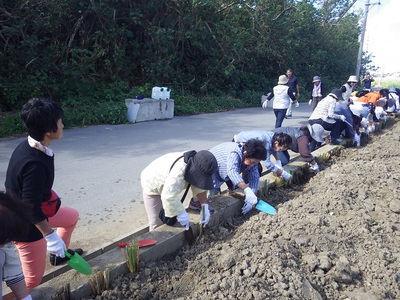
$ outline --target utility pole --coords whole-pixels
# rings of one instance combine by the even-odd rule
[[[371,5],[371,7],[375,5],[380,5],[380,2],[370,4],[370,0],[367,0],[366,4],[365,5],[365,11],[362,26],[361,36],[360,41],[360,45],[358,55],[356,71],[356,76],[359,81],[359,79],[360,71],[362,58],[363,50],[364,39],[366,28],[368,13],[370,5]]]

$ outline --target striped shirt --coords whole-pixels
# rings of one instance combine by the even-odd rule
[[[251,167],[244,165],[243,160],[242,146],[234,142],[228,142],[217,145],[209,150],[215,157],[217,161],[218,165],[217,171],[213,174],[214,188],[219,189],[221,185],[229,180],[236,186],[241,182],[245,182],[244,181],[240,174],[247,169],[248,173],[249,187],[256,193],[258,189],[259,174],[258,171],[257,164]]]
[[[262,162],[265,167],[270,171],[275,173],[278,169],[279,168],[275,166],[275,164],[270,161],[270,156],[272,155],[277,156],[277,154],[273,149],[272,141],[275,133],[270,131],[256,130],[253,130],[249,131],[243,131],[237,134],[234,138],[236,142],[246,142],[251,139],[257,139],[262,141],[267,151],[266,160]]]

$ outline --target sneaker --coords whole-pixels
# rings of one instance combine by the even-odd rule
[[[53,254],[50,254],[50,264],[54,266],[60,265],[69,261],[69,258],[67,257],[62,258]],[[67,251],[72,251],[80,255],[81,255],[83,254],[83,250],[80,248],[78,248],[73,250],[69,250]]]
[[[192,197],[189,204],[189,208],[193,210],[200,211],[201,211],[201,206],[200,201],[197,201],[193,198]],[[208,205],[210,213],[212,214],[215,210],[212,206]]]

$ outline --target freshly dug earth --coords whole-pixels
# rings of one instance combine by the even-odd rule
[[[254,211],[248,215],[231,220],[224,226],[214,230],[206,229],[196,245],[184,248],[173,257],[141,266],[140,271],[118,279],[100,296],[94,299],[283,299],[369,299],[400,299],[400,186],[400,124],[395,124],[376,137],[365,147],[344,149],[339,157],[335,157],[305,185],[271,191],[267,201],[277,207],[277,215],[272,216]]]

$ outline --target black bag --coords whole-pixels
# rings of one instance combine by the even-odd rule
[[[159,214],[159,217],[161,221],[165,224],[169,226],[173,226],[177,221],[177,217],[176,216],[172,217],[166,217],[165,214],[165,210],[162,208]],[[170,168],[170,171],[178,160],[182,158],[184,158],[184,160],[187,164],[188,159],[193,156],[197,153],[195,150],[191,150],[193,151],[188,151],[186,152],[181,156],[176,159]],[[187,194],[190,187],[190,184],[188,184],[188,185],[183,196],[182,197],[181,201],[183,204],[184,199],[185,199]]]
[[[165,224],[169,226],[173,226],[177,221],[177,217],[176,216],[172,217],[166,217],[165,214],[165,210],[162,208],[159,214],[159,217],[161,221]]]

